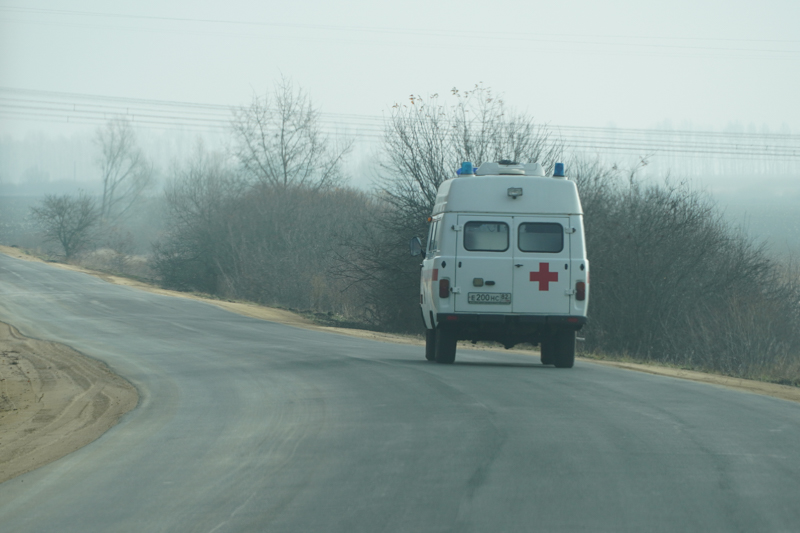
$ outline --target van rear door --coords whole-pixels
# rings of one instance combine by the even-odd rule
[[[515,240],[512,247],[514,255],[513,291],[514,297],[511,310],[515,313],[556,314],[569,314],[571,297],[567,292],[572,288],[570,265],[570,217],[513,217]]]
[[[488,215],[481,216],[459,215],[458,220],[459,235],[456,250],[456,278],[453,285],[459,291],[454,294],[455,311],[462,313],[510,313],[513,305],[513,290],[512,275],[514,250],[515,246],[513,235],[513,218]]]

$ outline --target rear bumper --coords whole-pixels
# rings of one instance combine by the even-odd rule
[[[557,315],[530,315],[508,314],[472,314],[450,313],[439,313],[436,320],[440,325],[447,324],[502,325],[512,326],[516,325],[523,326],[548,326],[568,328],[579,330],[588,322],[587,316]]]
[[[494,341],[499,342],[509,347],[522,343],[538,343],[560,332],[580,330],[587,322],[586,316],[557,315],[465,314],[440,313],[437,317],[438,326],[448,330],[461,340],[484,341]]]

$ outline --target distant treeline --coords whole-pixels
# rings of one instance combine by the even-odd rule
[[[283,80],[271,94],[256,98],[250,107],[235,114],[227,153],[210,153],[199,147],[195,155],[171,170],[163,201],[149,205],[160,210],[150,218],[161,221],[149,259],[151,275],[166,287],[306,311],[374,329],[422,334],[419,306],[419,260],[408,255],[409,237],[424,237],[437,188],[464,161],[480,162],[504,159],[541,163],[546,170],[564,157],[564,140],[481,87],[464,93],[455,91],[447,99],[414,97],[394,107],[386,122],[383,149],[378,155],[374,191],[367,192],[348,187],[340,168],[352,145],[324,135],[318,124],[318,113],[305,93]],[[567,160],[568,173],[578,186],[584,208],[588,254],[591,266],[589,324],[582,332],[584,352],[601,356],[622,356],[800,385],[800,277],[790,265],[776,263],[760,245],[726,222],[709,196],[675,180],[641,182],[638,168],[624,169],[594,160]],[[114,219],[115,236],[125,235],[125,217],[115,217],[113,208],[101,220]]]

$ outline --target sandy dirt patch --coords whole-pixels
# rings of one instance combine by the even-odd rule
[[[109,370],[105,364],[85,356],[64,345],[25,337],[13,326],[0,322],[0,483],[44,465],[68,454],[95,440],[116,423],[119,418],[137,405],[138,395],[133,386]]]

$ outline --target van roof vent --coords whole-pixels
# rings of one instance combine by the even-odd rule
[[[507,160],[502,160],[498,162],[484,162],[477,168],[475,174],[476,176],[495,175],[519,175],[544,177],[544,171],[539,163],[530,163],[522,164]]]

